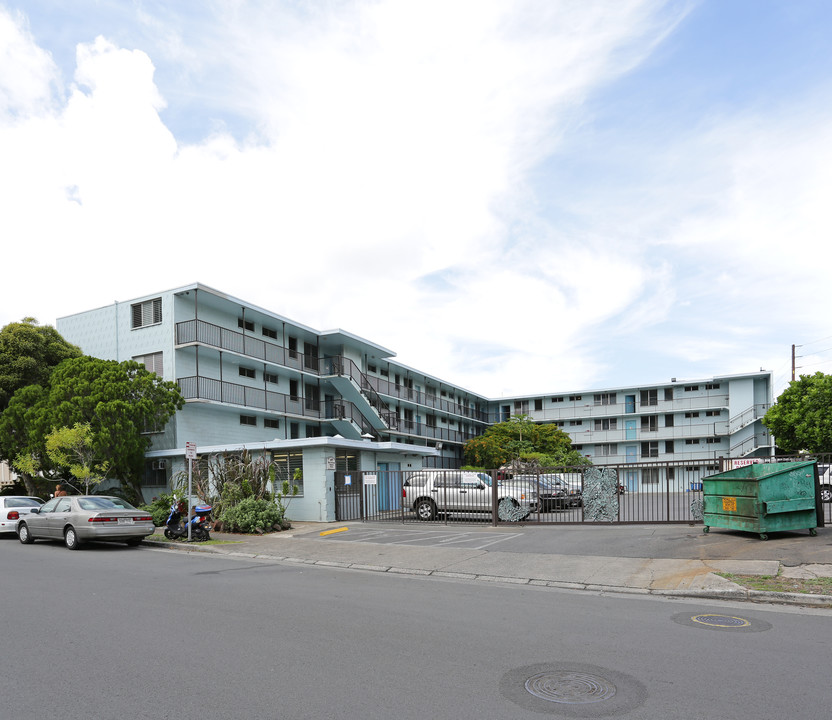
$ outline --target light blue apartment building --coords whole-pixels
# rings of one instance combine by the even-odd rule
[[[299,496],[292,500],[291,517],[296,520],[330,521],[336,519],[336,487],[356,471],[376,473],[383,497],[385,479],[396,472],[431,467],[456,468],[461,464],[463,443],[481,434],[491,424],[518,413],[528,414],[537,422],[554,422],[571,436],[573,443],[597,465],[655,461],[683,461],[707,473],[719,458],[770,454],[771,441],[760,419],[772,402],[771,375],[767,372],[608,390],[490,399],[396,362],[393,351],[342,330],[320,331],[197,283],[57,319],[58,332],[88,355],[117,360],[135,359],[167,380],[177,382],[187,403],[161,432],[152,435],[144,482],[147,499],[167,489],[173,474],[185,470],[185,443],[194,442],[201,457],[244,451],[273,458],[285,478],[302,477]],[[650,481],[649,469],[642,469],[644,483]]]

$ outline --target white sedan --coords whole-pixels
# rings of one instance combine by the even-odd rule
[[[43,501],[37,497],[19,496],[0,496],[0,533],[15,533],[20,516],[30,513],[33,509],[42,507]]]

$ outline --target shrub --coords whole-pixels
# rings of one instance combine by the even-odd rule
[[[158,527],[164,526],[170,514],[170,509],[175,497],[173,494],[162,494],[150,503],[139,506],[139,508],[147,512],[152,516],[154,525]]]
[[[248,497],[225,510],[220,518],[224,531],[245,533],[262,532],[269,532],[277,525],[283,524],[283,513],[281,508],[272,501]]]

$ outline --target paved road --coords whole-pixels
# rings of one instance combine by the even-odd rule
[[[723,603],[563,592],[548,588],[477,583],[443,578],[383,574],[216,555],[101,545],[72,553],[56,543],[21,544],[0,541],[4,630],[0,635],[0,693],[3,719],[59,717],[63,720],[263,718],[269,720],[440,718],[467,719],[612,716],[653,720],[816,718],[828,716],[828,613]]]

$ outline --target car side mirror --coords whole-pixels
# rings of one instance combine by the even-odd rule
[[[38,513],[40,512],[40,508],[32,508],[31,513]]]

